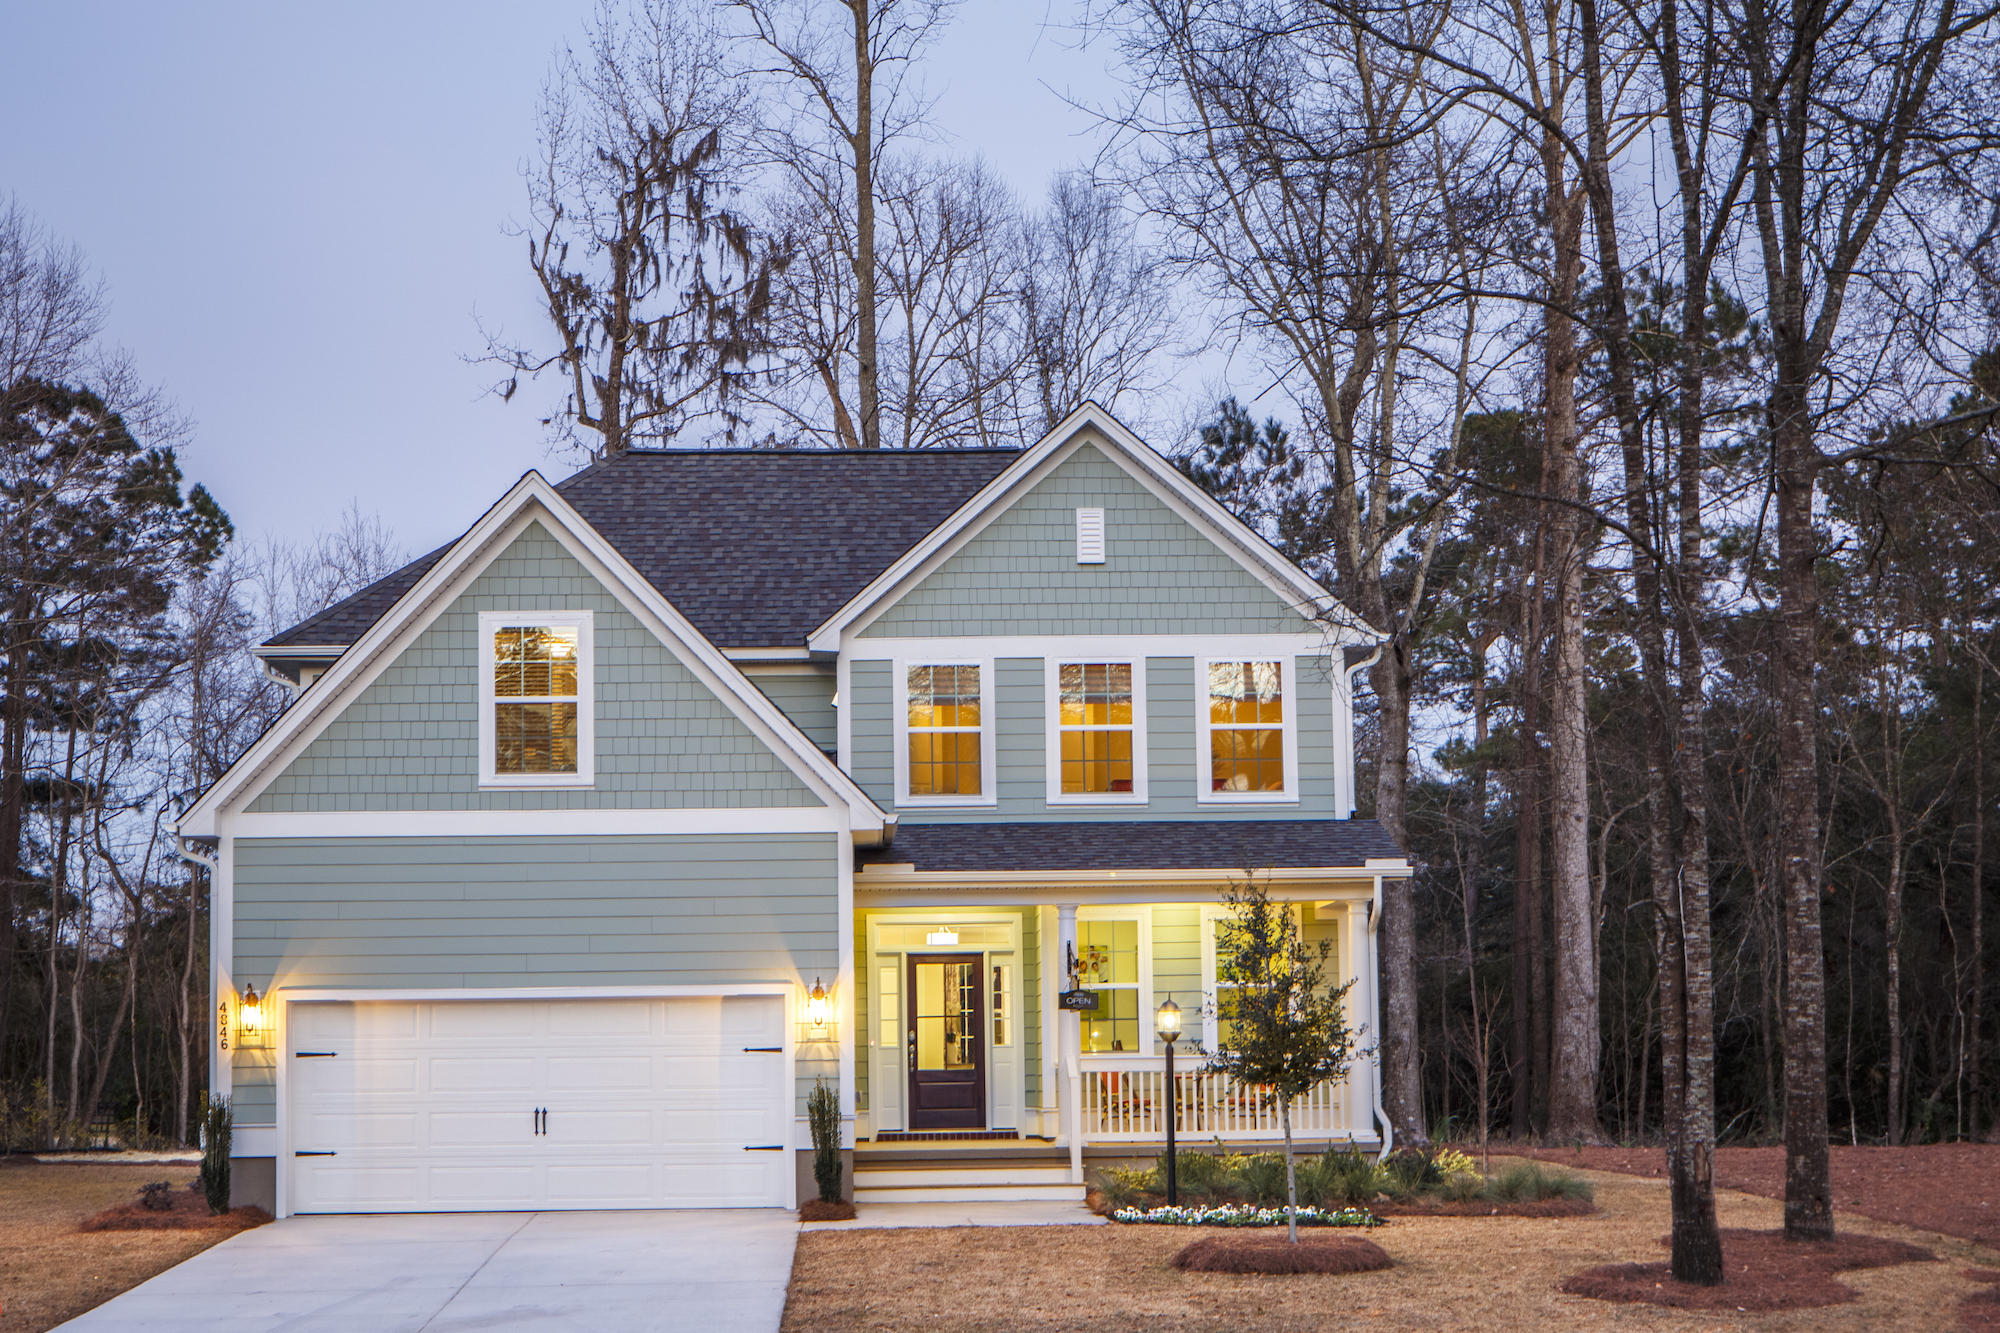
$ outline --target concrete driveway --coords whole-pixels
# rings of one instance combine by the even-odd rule
[[[780,1324],[799,1226],[795,1214],[783,1209],[297,1217],[244,1232],[60,1327],[67,1333],[447,1333],[459,1330],[568,1331],[774,1333]]]

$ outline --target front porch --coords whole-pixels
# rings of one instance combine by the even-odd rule
[[[929,875],[907,866],[868,865],[856,876],[853,1013],[855,1187],[857,1201],[1081,1198],[1086,1164],[1149,1160],[1164,1149],[1170,1110],[1182,1146],[1268,1152],[1284,1140],[1278,1112],[1259,1092],[1206,1069],[1200,1050],[1217,1046],[1215,937],[1231,875],[1222,870]],[[1349,1142],[1370,1149],[1380,1146],[1373,1044],[1376,1021],[1374,920],[1382,865],[1344,869],[1259,872],[1273,898],[1293,904],[1307,942],[1327,944],[1330,978],[1349,984],[1350,1025],[1357,1032],[1357,1055],[1346,1079],[1317,1088],[1293,1105],[1293,1139],[1301,1148]],[[1170,998],[1185,1015],[1171,1083],[1153,1015]],[[1062,993],[1089,993],[1082,1010],[1063,1008]]]

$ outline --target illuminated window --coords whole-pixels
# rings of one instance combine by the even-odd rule
[[[1001,963],[992,966],[992,1000],[990,1008],[992,1027],[991,1045],[997,1048],[1011,1045],[1012,1026],[1011,980],[1012,964]]]
[[[1080,987],[1095,995],[1095,1007],[1079,1013],[1082,1049],[1086,1053],[1150,1052],[1151,1015],[1142,1004],[1141,921],[1132,919],[1078,920],[1077,948]]]
[[[1207,664],[1208,698],[1205,720],[1208,760],[1206,799],[1283,797],[1287,792],[1287,753],[1289,737],[1285,716],[1283,664],[1276,661],[1215,661]]]
[[[979,797],[983,790],[983,747],[982,668],[977,665],[915,665],[906,667],[907,796],[920,798]]]
[[[1054,755],[1050,786],[1051,799],[1138,802],[1144,797],[1144,742],[1139,720],[1144,708],[1138,668],[1131,662],[1105,663],[1053,663],[1050,682],[1055,702],[1051,740]]]
[[[587,785],[591,779],[591,624],[588,612],[525,612],[480,614],[482,688],[481,783],[487,785]]]

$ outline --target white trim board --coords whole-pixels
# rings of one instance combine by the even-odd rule
[[[1084,444],[1098,446],[1176,515],[1202,533],[1301,616],[1343,629],[1353,637],[1342,642],[1373,643],[1384,638],[1257,534],[1194,485],[1101,406],[1091,400],[1079,407],[844,605],[808,637],[809,648],[819,652],[852,649],[855,637],[886,609],[973,538],[1016,497],[1031,489]]]
[[[232,814],[219,819],[220,831],[235,838],[299,838],[559,836],[656,836],[747,835],[838,832],[845,826],[837,811],[821,806],[650,809],[361,811]]]
[[[887,817],[849,776],[817,749],[759,689],[595,531],[538,472],[530,471],[333,665],[314,690],[301,697],[189,810],[175,828],[182,836],[213,836],[218,814],[240,810],[330,724],[344,706],[384,671],[530,523],[538,523],[659,640],[823,801],[848,808],[857,835],[878,838]]]

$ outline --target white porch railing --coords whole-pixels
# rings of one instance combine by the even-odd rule
[[[1165,1139],[1168,1105],[1164,1059],[1136,1059],[1130,1056],[1095,1058],[1085,1055],[1080,1060],[1082,1138],[1087,1142],[1156,1141]],[[1277,1105],[1267,1104],[1259,1088],[1240,1084],[1226,1076],[1179,1064],[1174,1081],[1174,1098],[1178,1105],[1177,1136],[1191,1147],[1216,1136],[1227,1140],[1283,1140],[1283,1129]],[[1323,1082],[1292,1104],[1293,1139],[1344,1137],[1350,1131],[1344,1113],[1342,1085]]]

